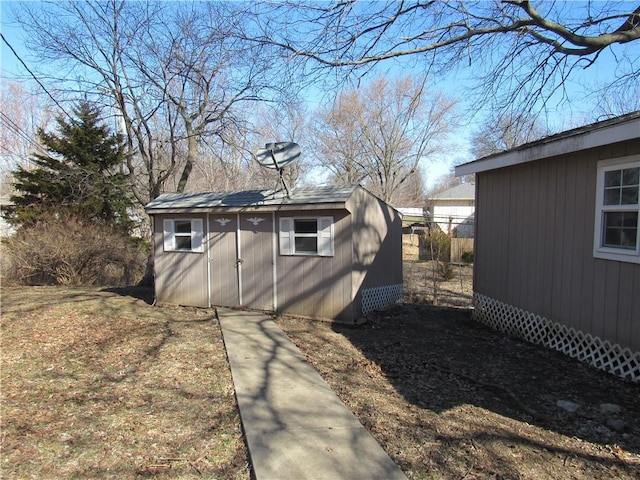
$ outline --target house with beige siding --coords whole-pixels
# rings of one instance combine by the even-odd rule
[[[427,200],[428,216],[431,223],[437,225],[441,231],[453,236],[461,238],[473,238],[474,234],[475,190],[475,185],[472,183],[462,183],[433,196]]]
[[[456,167],[456,175],[476,174],[476,187],[474,288],[475,318],[495,328],[562,352],[597,367],[633,381],[640,380],[640,111],[564,132]]]
[[[209,308],[213,306],[241,307],[352,323],[370,311],[392,304],[402,297],[402,252],[401,247],[402,217],[396,210],[360,186],[294,188],[288,196],[281,191],[259,190],[225,193],[197,193],[163,194],[147,205],[146,210],[153,220],[154,228],[153,242],[156,302]]]

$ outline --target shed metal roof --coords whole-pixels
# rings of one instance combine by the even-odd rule
[[[167,211],[185,210],[190,211],[203,209],[207,210],[216,209],[244,209],[250,207],[265,209],[288,206],[333,206],[333,208],[339,208],[343,206],[359,186],[355,185],[348,186],[330,186],[297,188],[292,190],[289,198],[283,191],[267,190],[251,190],[232,192],[204,192],[182,193],[167,193],[161,195],[149,203],[145,208],[148,213],[159,213]]]
[[[587,125],[566,131],[528,143],[506,151],[490,155],[455,167],[456,176],[467,175],[520,164],[560,155],[611,144],[640,138],[640,110],[631,113]]]

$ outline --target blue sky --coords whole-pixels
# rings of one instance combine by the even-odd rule
[[[592,66],[582,71],[580,76],[575,76],[565,85],[570,96],[575,101],[567,103],[550,102],[546,108],[548,125],[554,131],[560,131],[593,121],[592,109],[597,99],[594,95],[589,97],[586,92],[603,79],[610,78],[617,66],[617,58],[609,51],[604,51]],[[15,1],[1,0],[0,6],[1,32],[25,63],[32,69],[37,65],[24,46],[24,38],[21,30],[11,19],[11,7],[17,6]],[[468,140],[473,129],[473,123],[460,129],[458,135],[459,147],[441,159],[428,165],[429,170],[428,183],[432,182],[440,175],[446,173],[455,165],[472,159],[468,150]],[[0,53],[1,74],[3,79],[24,79],[30,76],[4,42],[2,42]],[[434,88],[459,98],[462,86],[469,85],[471,69],[461,69],[457,72],[437,79]],[[472,122],[489,113],[471,104],[462,97],[461,102],[468,112],[475,110],[478,114]],[[400,71],[406,74],[407,68],[383,62],[380,68],[387,72]],[[626,49],[639,48],[635,45]]]

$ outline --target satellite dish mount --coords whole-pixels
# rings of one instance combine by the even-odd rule
[[[256,159],[260,165],[266,168],[278,170],[278,178],[275,191],[277,191],[280,183],[285,191],[287,198],[290,198],[290,191],[283,174],[285,167],[290,164],[298,160],[301,154],[301,150],[298,144],[291,142],[278,142],[274,143],[267,143],[264,149],[259,149],[255,154]]]

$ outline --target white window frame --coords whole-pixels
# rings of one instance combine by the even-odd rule
[[[201,253],[204,251],[203,244],[203,220],[200,218],[172,218],[163,220],[163,235],[164,251],[179,252],[192,252]],[[191,239],[191,249],[177,248],[176,238],[181,237],[188,237]],[[190,233],[176,232],[176,222],[185,222],[190,221]]]
[[[334,224],[332,216],[297,216],[295,217],[281,217],[279,220],[279,237],[280,255],[285,256],[334,256]],[[317,252],[297,252],[295,248],[295,237],[310,237],[317,238]],[[313,220],[317,222],[317,231],[315,234],[311,233],[295,233],[295,220]]]
[[[640,225],[638,233],[636,236],[636,245],[634,249],[606,246],[603,245],[604,233],[604,214],[607,212],[638,212],[640,224],[640,199],[638,204],[626,205],[604,205],[604,193],[605,189],[604,182],[605,172],[640,167],[640,154],[618,158],[605,160],[598,162],[597,166],[596,197],[595,212],[593,256],[596,258],[623,262],[640,264]]]

